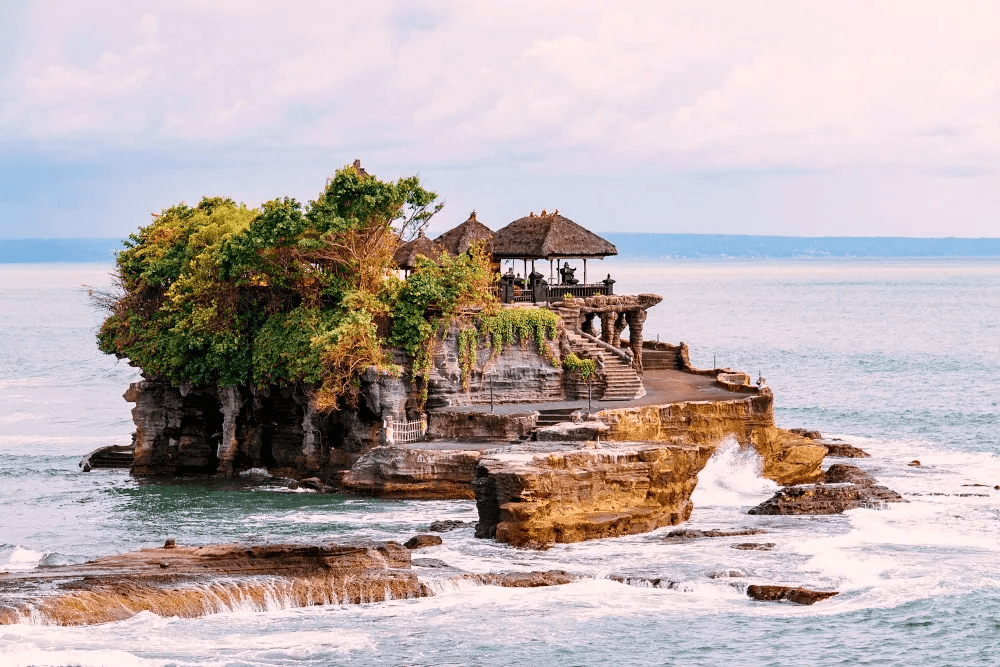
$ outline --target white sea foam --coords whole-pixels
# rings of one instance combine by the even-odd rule
[[[0,661],[6,667],[148,667],[177,663],[172,661],[143,659],[124,651],[107,649],[85,650],[80,649],[66,650],[46,650],[33,645],[17,643],[12,645],[4,643],[0,645]]]
[[[45,553],[23,547],[19,545],[6,545],[0,545],[0,572],[5,571],[22,571],[35,569],[46,555]]]
[[[778,488],[777,484],[761,476],[763,462],[755,450],[750,447],[742,448],[735,439],[730,437],[723,441],[718,447],[699,476],[698,484],[692,496],[692,501],[696,507],[755,505],[770,495]]]

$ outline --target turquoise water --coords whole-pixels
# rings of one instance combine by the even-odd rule
[[[79,629],[25,625],[0,627],[0,665],[603,665],[713,665],[994,664],[1000,648],[1000,492],[992,488],[1000,482],[1000,261],[966,261],[607,264],[621,291],[662,293],[664,302],[649,312],[645,337],[688,342],[696,366],[726,365],[765,376],[775,392],[779,425],[812,427],[863,447],[874,456],[859,463],[911,502],[882,510],[859,509],[834,517],[754,517],[744,511],[770,495],[774,485],[755,475],[755,462],[727,445],[705,469],[695,493],[694,528],[765,527],[773,552],[737,551],[730,544],[747,538],[666,545],[658,539],[665,532],[523,552],[473,538],[471,522],[420,554],[468,571],[566,569],[589,577],[568,586],[529,590],[501,589],[449,582],[439,571],[419,570],[439,594],[434,598],[370,605],[301,609],[241,610],[188,621],[145,614],[125,622]],[[227,482],[140,483],[121,471],[78,472],[79,456],[102,444],[128,443],[133,424],[121,394],[136,371],[96,351],[93,335],[100,317],[89,305],[85,286],[106,284],[107,268],[94,265],[0,265],[0,570],[76,561],[160,543],[169,536],[183,543],[354,538],[405,539],[438,519],[476,520],[472,502],[385,501],[285,492],[277,481],[254,475]],[[747,583],[784,583],[841,591],[841,595],[812,607],[751,602],[743,592]],[[608,579],[609,575],[662,578],[670,587],[627,586]],[[745,577],[713,580],[709,573],[738,569]]]

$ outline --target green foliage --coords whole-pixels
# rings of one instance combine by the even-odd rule
[[[275,199],[254,210],[226,198],[205,198],[194,209],[182,203],[156,214],[152,223],[130,236],[117,256],[119,295],[108,304],[110,312],[97,337],[101,351],[127,358],[149,375],[179,382],[264,385],[301,382],[322,383],[315,401],[326,408],[335,407],[338,399],[355,397],[360,374],[371,365],[394,371],[376,334],[375,318],[396,310],[407,313],[397,302],[407,295],[394,274],[392,256],[400,236],[423,224],[440,208],[435,194],[424,189],[416,177],[383,182],[351,165],[337,171],[317,198],[306,207],[291,198]],[[446,291],[455,304],[467,298],[463,288],[451,286]],[[448,270],[452,280],[459,280],[470,268],[460,263]]]
[[[596,361],[592,359],[582,359],[574,353],[571,353],[562,358],[563,367],[569,372],[578,371],[585,382],[596,373]]]
[[[519,344],[523,348],[532,340],[536,343],[538,352],[556,367],[560,367],[560,361],[547,342],[556,337],[558,326],[558,318],[552,311],[536,308],[508,308],[499,310],[491,314],[485,314],[478,318],[477,326],[460,326],[458,335],[459,360],[462,373],[463,388],[467,388],[472,371],[478,362],[478,348],[482,339],[487,339],[493,351],[492,360],[500,353],[505,345]]]

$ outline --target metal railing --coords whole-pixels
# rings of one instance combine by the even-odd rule
[[[420,441],[424,439],[427,429],[427,419],[425,414],[421,414],[420,419],[413,421],[398,421],[391,418],[384,420],[385,437],[387,444],[403,444]]]
[[[569,295],[575,298],[584,298],[599,295],[613,296],[613,284],[599,283],[594,284],[558,285],[543,285],[535,289],[506,285],[502,283],[493,287],[493,291],[502,303],[544,303],[560,300]]]

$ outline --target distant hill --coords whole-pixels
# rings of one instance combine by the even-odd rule
[[[975,257],[1000,257],[1000,238],[919,238],[897,237],[808,237],[690,234],[610,233],[601,234],[616,246],[622,259],[780,259],[865,258]]]
[[[0,263],[79,262],[96,263],[114,263],[114,251],[122,248],[121,239],[107,238],[79,238],[77,239],[0,239]]]
[[[601,235],[616,245],[621,259],[740,259],[904,258],[959,257],[1000,257],[1000,238],[979,238],[839,237],[800,237],[698,234],[669,234],[608,232]],[[115,251],[122,248],[120,239],[106,238],[85,238],[81,239],[0,239],[0,263],[75,262],[113,263]]]

